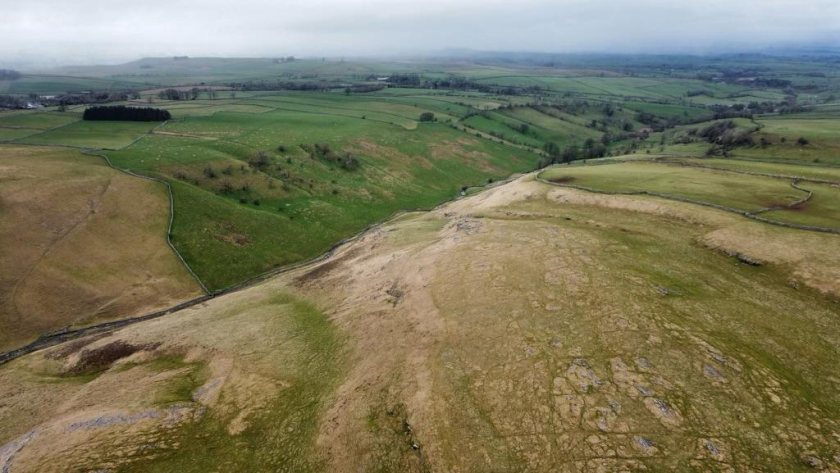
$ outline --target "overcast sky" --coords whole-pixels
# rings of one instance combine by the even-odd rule
[[[453,48],[488,50],[558,52],[679,52],[698,53],[751,50],[782,44],[818,44],[840,46],[840,0],[460,0],[145,0],[139,3],[122,0],[0,0],[0,62],[19,62],[28,58],[63,63],[127,61],[144,56],[188,55],[193,56],[360,56],[427,52]]]

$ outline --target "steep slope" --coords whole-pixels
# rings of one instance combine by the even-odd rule
[[[162,318],[89,339],[78,340],[18,359],[0,368],[0,467],[9,472],[44,471],[616,471],[666,470],[721,471],[837,471],[840,393],[838,308],[840,255],[837,236],[772,227],[713,209],[648,197],[599,195],[543,184],[529,175],[429,212],[406,214],[368,232],[324,260],[250,288]]]
[[[160,184],[129,176],[109,168],[101,159],[72,150],[21,146],[1,146],[0,151],[0,207],[4,216],[0,219],[0,313],[0,349],[10,349],[24,344],[42,334],[73,325],[82,325],[115,317],[119,318],[164,308],[201,294],[199,287],[166,243],[169,206],[165,188]]]

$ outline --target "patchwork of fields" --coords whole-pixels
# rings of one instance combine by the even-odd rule
[[[0,352],[43,338],[36,351],[0,361],[0,471],[371,471],[384,472],[553,471],[838,471],[840,428],[840,251],[840,76],[832,65],[749,57],[678,60],[668,67],[631,57],[617,66],[602,58],[567,57],[568,66],[461,63],[187,58],[146,59],[119,66],[78,67],[24,74],[17,81],[0,81],[0,95],[133,90],[110,105],[165,108],[173,118],[165,122],[83,121],[84,103],[0,112]],[[767,86],[727,76],[738,67],[760,72]],[[120,320],[186,303],[165,315],[124,324]],[[185,100],[165,99],[168,87],[179,87],[174,94],[197,89]]]

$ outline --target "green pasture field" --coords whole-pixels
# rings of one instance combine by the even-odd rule
[[[23,138],[41,132],[42,130],[35,129],[31,128],[11,127],[6,127],[0,126],[0,142],[5,142],[12,141]]]
[[[647,191],[677,198],[686,198],[698,202],[714,204],[749,212],[759,212],[762,216],[783,222],[827,228],[840,229],[840,191],[835,184],[801,182],[798,186],[812,192],[811,199],[799,205],[790,205],[807,196],[806,192],[792,187],[788,179],[753,175],[728,171],[723,169],[750,170],[757,172],[771,172],[780,168],[771,164],[749,165],[752,163],[734,164],[721,160],[683,160],[675,162],[716,167],[717,169],[670,164],[666,161],[654,162],[647,160],[635,161],[629,160],[607,165],[552,167],[541,173],[541,177],[554,182],[580,186],[598,191],[623,193]],[[789,205],[790,208],[768,211],[764,209]],[[832,174],[830,170],[827,174],[814,174],[822,177]],[[798,171],[799,167],[787,171]]]
[[[512,109],[499,112],[499,114],[529,125],[542,142],[553,142],[560,146],[575,143],[579,144],[588,138],[599,139],[602,133],[570,120],[564,120],[541,112],[533,108],[527,107],[518,107]]]
[[[543,146],[543,141],[531,135],[525,135],[505,124],[504,120],[499,119],[498,115],[491,115],[475,115],[463,120],[462,123],[476,130],[496,136],[509,141],[537,148]],[[511,119],[508,123],[514,123]]]
[[[760,131],[756,133],[757,137],[764,137],[773,145],[766,149],[757,147],[751,148],[737,149],[734,154],[738,156],[772,160],[795,161],[814,164],[840,165],[840,114],[836,113],[830,118],[809,118],[806,114],[802,116],[798,114],[761,118],[756,121],[761,127]],[[808,143],[804,145],[797,143],[800,137],[805,138]]]
[[[829,167],[778,162],[768,162],[742,159],[712,158],[669,158],[665,160],[692,165],[711,167],[728,170],[770,174],[807,179],[825,180],[840,183],[840,167]]]
[[[69,146],[82,148],[115,149],[125,147],[160,124],[151,122],[95,121],[77,121],[64,126],[28,136],[18,142],[29,144]]]
[[[594,62],[585,68],[519,67],[489,64],[417,62],[345,61],[315,58],[287,62],[255,58],[149,58],[117,66],[70,67],[25,75],[22,79],[0,85],[43,94],[77,90],[143,89],[142,99],[127,101],[124,105],[161,107],[170,111],[174,118],[166,124],[80,121],[85,105],[72,105],[66,113],[52,110],[0,112],[0,142],[104,149],[117,167],[165,179],[173,185],[176,213],[172,241],[208,286],[216,290],[244,280],[276,266],[312,257],[341,239],[401,209],[433,206],[458,194],[461,187],[479,186],[514,172],[532,169],[542,156],[528,151],[552,142],[563,148],[610,134],[609,153],[638,152],[700,156],[712,145],[702,140],[678,145],[675,139],[712,122],[679,126],[642,141],[632,133],[649,125],[637,121],[639,112],[650,113],[662,121],[695,122],[711,116],[709,105],[785,99],[780,89],[758,88],[656,73],[628,74]],[[654,181],[660,191],[679,190],[714,202],[750,210],[761,208],[764,201],[787,202],[801,195],[784,181],[729,174],[711,181],[716,192],[704,191],[690,180],[713,173],[648,163],[620,166],[621,177],[587,176],[611,188],[642,188]],[[840,163],[832,131],[840,122],[838,110],[829,104],[802,115],[734,120],[741,127],[763,127],[754,137],[767,136],[773,142],[768,148],[744,147],[729,150],[730,156],[779,162]],[[374,83],[373,77],[415,72],[426,78],[463,77],[489,86],[523,88],[517,95],[504,95],[503,90],[487,91],[390,87],[370,92],[344,92],[345,84]],[[202,92],[197,100],[169,101],[157,98],[158,90],[172,86],[224,85],[252,80],[303,82],[322,81],[334,89],[328,92],[218,90],[214,97]],[[353,155],[359,167],[351,171],[328,159],[311,156],[306,149],[317,143],[327,144],[336,155]],[[822,193],[813,210],[798,211],[796,219],[808,219],[809,212],[827,212]],[[833,176],[832,170],[802,169],[803,176]],[[437,123],[420,123],[423,112],[434,112]],[[794,144],[800,134],[811,141],[806,147]],[[267,161],[255,167],[252,160],[261,152]],[[803,69],[792,66],[789,74],[801,74]],[[596,172],[576,167],[574,172]]]
[[[81,119],[81,115],[76,113],[69,112],[35,111],[21,111],[12,111],[0,112],[0,128],[22,128],[40,130],[45,130],[58,127],[72,123]]]
[[[793,209],[787,209],[768,212],[763,215],[769,218],[810,226],[840,229],[840,188],[836,185],[818,184],[810,183],[800,183],[800,187],[807,189],[813,192],[812,198],[804,204]]]
[[[712,112],[708,109],[692,106],[664,103],[639,102],[625,101],[621,105],[634,111],[650,113],[658,117],[670,118],[678,120],[689,120],[694,121],[712,117]]]
[[[607,192],[633,192],[648,191],[696,200],[746,211],[754,211],[775,205],[782,205],[793,202],[803,197],[804,193],[790,187],[789,183],[777,179],[711,170],[645,162],[625,162],[616,164],[592,166],[554,167],[543,172],[541,176],[547,180],[576,185]]]
[[[295,110],[277,110],[256,114],[221,111],[211,116],[196,116],[173,121],[125,149],[107,153],[116,167],[161,177],[173,183],[175,210],[173,242],[209,288],[217,289],[233,284],[277,266],[316,256],[341,239],[401,209],[428,208],[455,196],[461,187],[483,183],[535,167],[538,155],[469,136],[442,124],[416,124],[414,129],[357,117],[367,102],[363,101],[339,110],[304,104],[295,105]],[[313,159],[300,145],[309,145],[326,142],[334,151],[352,153],[360,161],[359,169],[347,170],[323,159]],[[248,163],[260,150],[268,155],[270,163],[260,169]],[[368,117],[383,112],[369,111]]]

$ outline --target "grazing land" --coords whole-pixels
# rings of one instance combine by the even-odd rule
[[[749,166],[740,166],[727,163],[722,167],[715,167],[715,161],[697,160],[661,161],[635,160],[619,163],[590,166],[556,167],[543,172],[541,176],[551,182],[584,188],[590,190],[618,194],[646,193],[672,199],[693,201],[699,204],[711,204],[755,215],[759,215],[781,222],[824,227],[840,234],[840,180],[826,183],[802,183],[795,177],[750,174],[764,170],[801,171],[797,168]],[[821,176],[820,180],[832,176],[831,172],[814,173],[812,169],[810,175]]]
[[[228,470],[335,471],[536,471],[712,469],[810,471],[809,464],[831,465],[838,435],[837,298],[840,294],[837,236],[769,226],[722,211],[645,196],[608,196],[544,184],[530,175],[430,212],[405,215],[340,248],[332,257],[248,289],[166,317],[93,338],[79,340],[14,361],[0,370],[2,438],[16,449],[11,471],[34,471],[57,462],[85,470],[117,465],[128,471],[206,471],[206,462]],[[757,267],[730,254],[761,262]]]
[[[3,217],[0,221],[0,265],[3,269],[0,279],[0,348],[6,350],[25,344],[43,334],[65,328],[162,309],[200,293],[199,287],[166,243],[169,207],[165,188],[160,184],[130,176],[109,168],[100,157],[87,155],[69,149],[0,145],[0,198],[3,204]]]
[[[0,81],[0,104],[34,110],[0,110],[0,350],[9,350],[56,331],[87,327],[0,365],[0,471],[306,471],[449,472],[494,471],[840,471],[840,401],[840,73],[835,62],[808,56],[636,57],[515,55],[504,60],[346,61],[323,59],[148,58],[117,66],[89,66],[22,72],[17,79]],[[83,112],[94,104],[158,108],[172,114],[165,123],[83,121]],[[95,326],[187,302],[187,309],[118,326]]]

